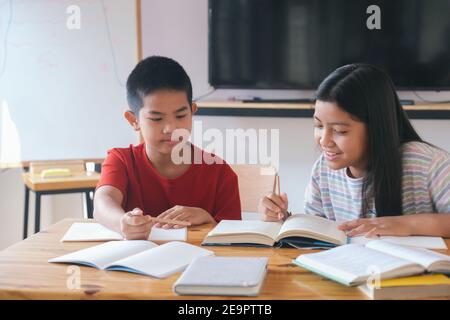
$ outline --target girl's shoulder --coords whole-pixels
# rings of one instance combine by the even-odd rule
[[[405,165],[412,164],[423,164],[427,169],[431,168],[429,166],[437,162],[450,162],[450,156],[448,152],[444,150],[424,142],[413,141],[405,143],[402,147],[403,161]]]
[[[429,144],[424,142],[416,141],[406,142],[402,147],[403,149],[403,154],[415,154],[425,156],[427,156],[431,158],[440,157],[449,157],[449,153],[445,150]]]

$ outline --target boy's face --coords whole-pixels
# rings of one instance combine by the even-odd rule
[[[134,128],[140,130],[144,141],[152,150],[163,154],[170,154],[173,148],[179,141],[172,140],[172,133],[177,129],[184,129],[191,132],[192,124],[192,116],[197,107],[194,103],[192,106],[192,112],[188,100],[187,96],[184,91],[168,90],[158,90],[146,96],[143,100],[143,106],[140,110],[137,119],[132,112],[128,111],[125,115],[127,119]]]

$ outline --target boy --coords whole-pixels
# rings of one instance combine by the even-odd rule
[[[128,240],[147,239],[154,222],[151,217],[156,217],[186,221],[194,225],[217,222],[223,219],[241,219],[241,211],[237,176],[223,160],[205,152],[187,142],[181,142],[174,137],[177,130],[191,131],[192,123],[192,116],[197,110],[196,104],[192,102],[192,88],[190,80],[182,66],[170,58],[155,56],[151,56],[139,62],[129,76],[127,82],[127,98],[130,109],[123,114],[135,131],[140,131],[144,142],[138,146],[110,149],[102,167],[101,177],[95,193],[94,210],[94,218],[109,228],[119,232]],[[173,158],[172,150],[180,143],[187,143],[188,150],[201,153],[201,159],[212,156],[218,161],[210,165],[201,160],[199,165],[196,161],[189,161],[179,164]],[[155,227],[172,228],[178,225],[156,223]]]

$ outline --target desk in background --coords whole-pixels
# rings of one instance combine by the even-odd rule
[[[39,173],[26,172],[21,175],[25,186],[24,216],[23,235],[23,239],[27,238],[28,234],[29,197],[31,189],[35,194],[35,233],[40,231],[40,218],[41,196],[44,195],[63,194],[72,193],[84,193],[86,198],[87,213],[86,218],[93,218],[93,199],[91,199],[90,193],[94,191],[97,184],[100,178],[100,174],[97,172],[80,171],[69,177],[45,179],[41,177]]]

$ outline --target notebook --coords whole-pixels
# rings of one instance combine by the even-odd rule
[[[93,241],[100,241],[123,240],[123,236],[120,234],[98,223],[73,223],[61,240],[61,242],[70,242]],[[153,241],[187,241],[187,228],[173,229],[166,229],[153,227],[150,233],[148,240]]]
[[[441,274],[430,274],[428,275],[414,276],[395,279],[381,280],[378,287],[365,284],[357,287],[371,299],[410,299],[427,298],[450,297],[450,279],[448,276]]]
[[[202,243],[202,245],[239,245],[244,246],[253,245],[276,246],[284,246],[300,248],[321,249],[331,248],[353,242],[363,244],[373,240],[363,237],[348,238],[344,232],[338,229],[339,223],[328,219],[312,215],[302,214],[294,214],[283,222],[267,222],[255,220],[223,220],[218,223],[214,229],[209,232]],[[390,242],[405,244],[412,246],[422,247],[434,249],[445,249],[447,248],[443,239],[438,237],[381,237],[378,239],[385,239]]]
[[[214,254],[212,251],[206,250],[200,247],[177,241],[170,242],[160,245],[144,240],[132,240],[128,241],[112,241],[48,260],[48,262],[55,263],[66,263],[82,265],[110,271],[121,271],[134,273],[159,278],[164,278],[182,270],[195,258]]]
[[[267,270],[268,257],[224,257],[209,256],[197,258],[193,261],[173,285],[173,291],[180,295],[215,295],[238,296],[257,296],[261,289]]]
[[[426,272],[432,272],[443,273],[450,272],[450,256],[431,251],[427,249],[404,246],[380,240],[370,242],[365,245],[355,244],[348,244],[325,251],[300,255],[292,262],[299,266],[348,286],[359,285],[364,283],[371,277],[377,276],[381,280],[386,279],[416,275]]]

